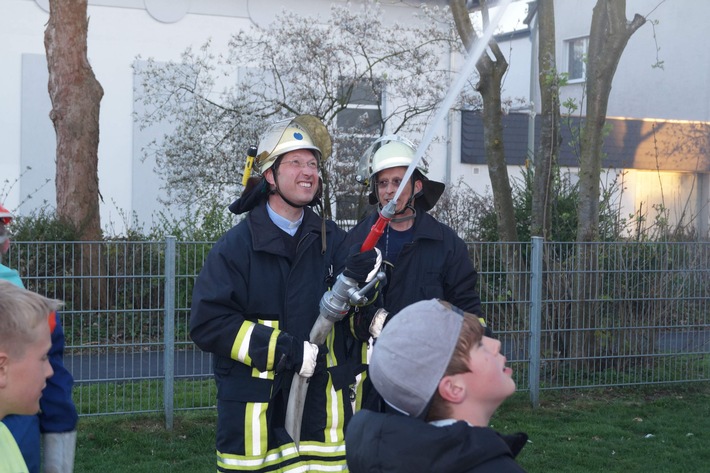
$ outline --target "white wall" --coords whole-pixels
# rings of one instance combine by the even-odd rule
[[[710,53],[707,48],[708,35],[706,26],[710,13],[710,2],[698,2],[694,0],[676,0],[669,2],[642,0],[628,0],[627,5],[627,19],[631,20],[635,13],[648,16],[649,20],[658,20],[658,25],[649,21],[632,35],[621,57],[614,79],[609,103],[608,116],[619,117],[669,119],[700,121],[710,121],[710,90],[707,86],[710,81]],[[555,2],[558,64],[566,64],[564,40],[588,35],[591,22],[593,1],[589,0],[564,0]],[[581,99],[582,85],[570,85],[562,89],[563,100],[568,97]],[[651,67],[659,61],[663,61],[663,69]]]
[[[133,187],[133,71],[131,66],[137,55],[165,61],[178,59],[181,52],[189,46],[198,47],[211,37],[217,52],[224,51],[230,34],[249,25],[249,19],[232,16],[210,16],[188,13],[174,23],[158,22],[145,8],[90,6],[88,10],[89,22],[88,54],[94,73],[104,89],[100,115],[99,172],[99,187],[104,200],[101,206],[102,224],[122,226],[122,213],[129,216],[143,205],[154,205],[159,184],[156,179],[151,186]],[[49,96],[43,96],[45,110],[32,109],[37,115],[29,119],[22,112],[21,96],[22,58],[44,58],[43,34],[49,13],[33,0],[4,0],[0,9],[0,42],[3,46],[0,61],[3,66],[3,84],[0,88],[0,108],[3,112],[0,118],[0,140],[3,144],[2,164],[7,176],[18,176],[28,163],[34,168],[24,174],[20,184],[14,187],[7,200],[7,206],[15,210],[47,175],[53,180],[19,210],[35,208],[44,199],[54,203],[54,132],[47,114],[50,108]],[[24,133],[26,149],[33,139],[48,141],[41,158],[20,148]],[[45,76],[24,87],[46,95],[46,65],[43,71],[34,69]],[[148,5],[154,5],[154,13],[170,13],[164,2],[146,1]],[[173,2],[179,18],[187,2]],[[117,1],[113,4],[142,6],[143,2]],[[224,10],[232,14],[239,14],[238,8]],[[206,2],[216,7],[221,2]],[[21,131],[20,124],[25,121],[25,129]]]

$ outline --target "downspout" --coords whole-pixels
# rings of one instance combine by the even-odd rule
[[[451,186],[452,169],[453,147],[453,143],[454,135],[452,113],[450,110],[446,117],[446,127],[448,138],[446,141],[447,145],[446,153],[445,170],[444,182],[446,186]],[[454,49],[449,44],[448,64],[447,64],[450,77],[452,69]],[[449,76],[449,83],[451,80]]]

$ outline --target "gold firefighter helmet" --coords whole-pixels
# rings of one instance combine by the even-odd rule
[[[300,115],[298,116],[279,121],[270,126],[262,136],[260,140],[255,159],[255,163],[260,173],[263,173],[272,166],[278,157],[288,152],[300,149],[312,150],[317,160],[323,161],[330,155],[332,148],[331,138],[325,126],[320,119],[312,115]]]

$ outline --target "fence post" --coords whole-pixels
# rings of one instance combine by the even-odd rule
[[[531,278],[531,303],[530,312],[529,369],[528,371],[531,403],[534,409],[539,406],[539,399],[541,355],[541,322],[542,300],[543,262],[543,257],[544,239],[541,237],[532,237]]]
[[[170,430],[173,428],[174,406],[174,377],[175,333],[175,293],[176,237],[172,236],[167,236],[165,242],[166,246],[165,253],[164,328],[164,411],[165,415],[166,429]]]

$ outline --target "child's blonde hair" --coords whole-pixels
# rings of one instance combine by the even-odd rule
[[[38,294],[20,287],[6,280],[0,280],[0,350],[7,352],[15,356],[21,356],[24,352],[24,347],[34,342],[34,330],[41,324],[48,324],[50,314],[58,309],[61,305],[60,301],[47,298]]]

